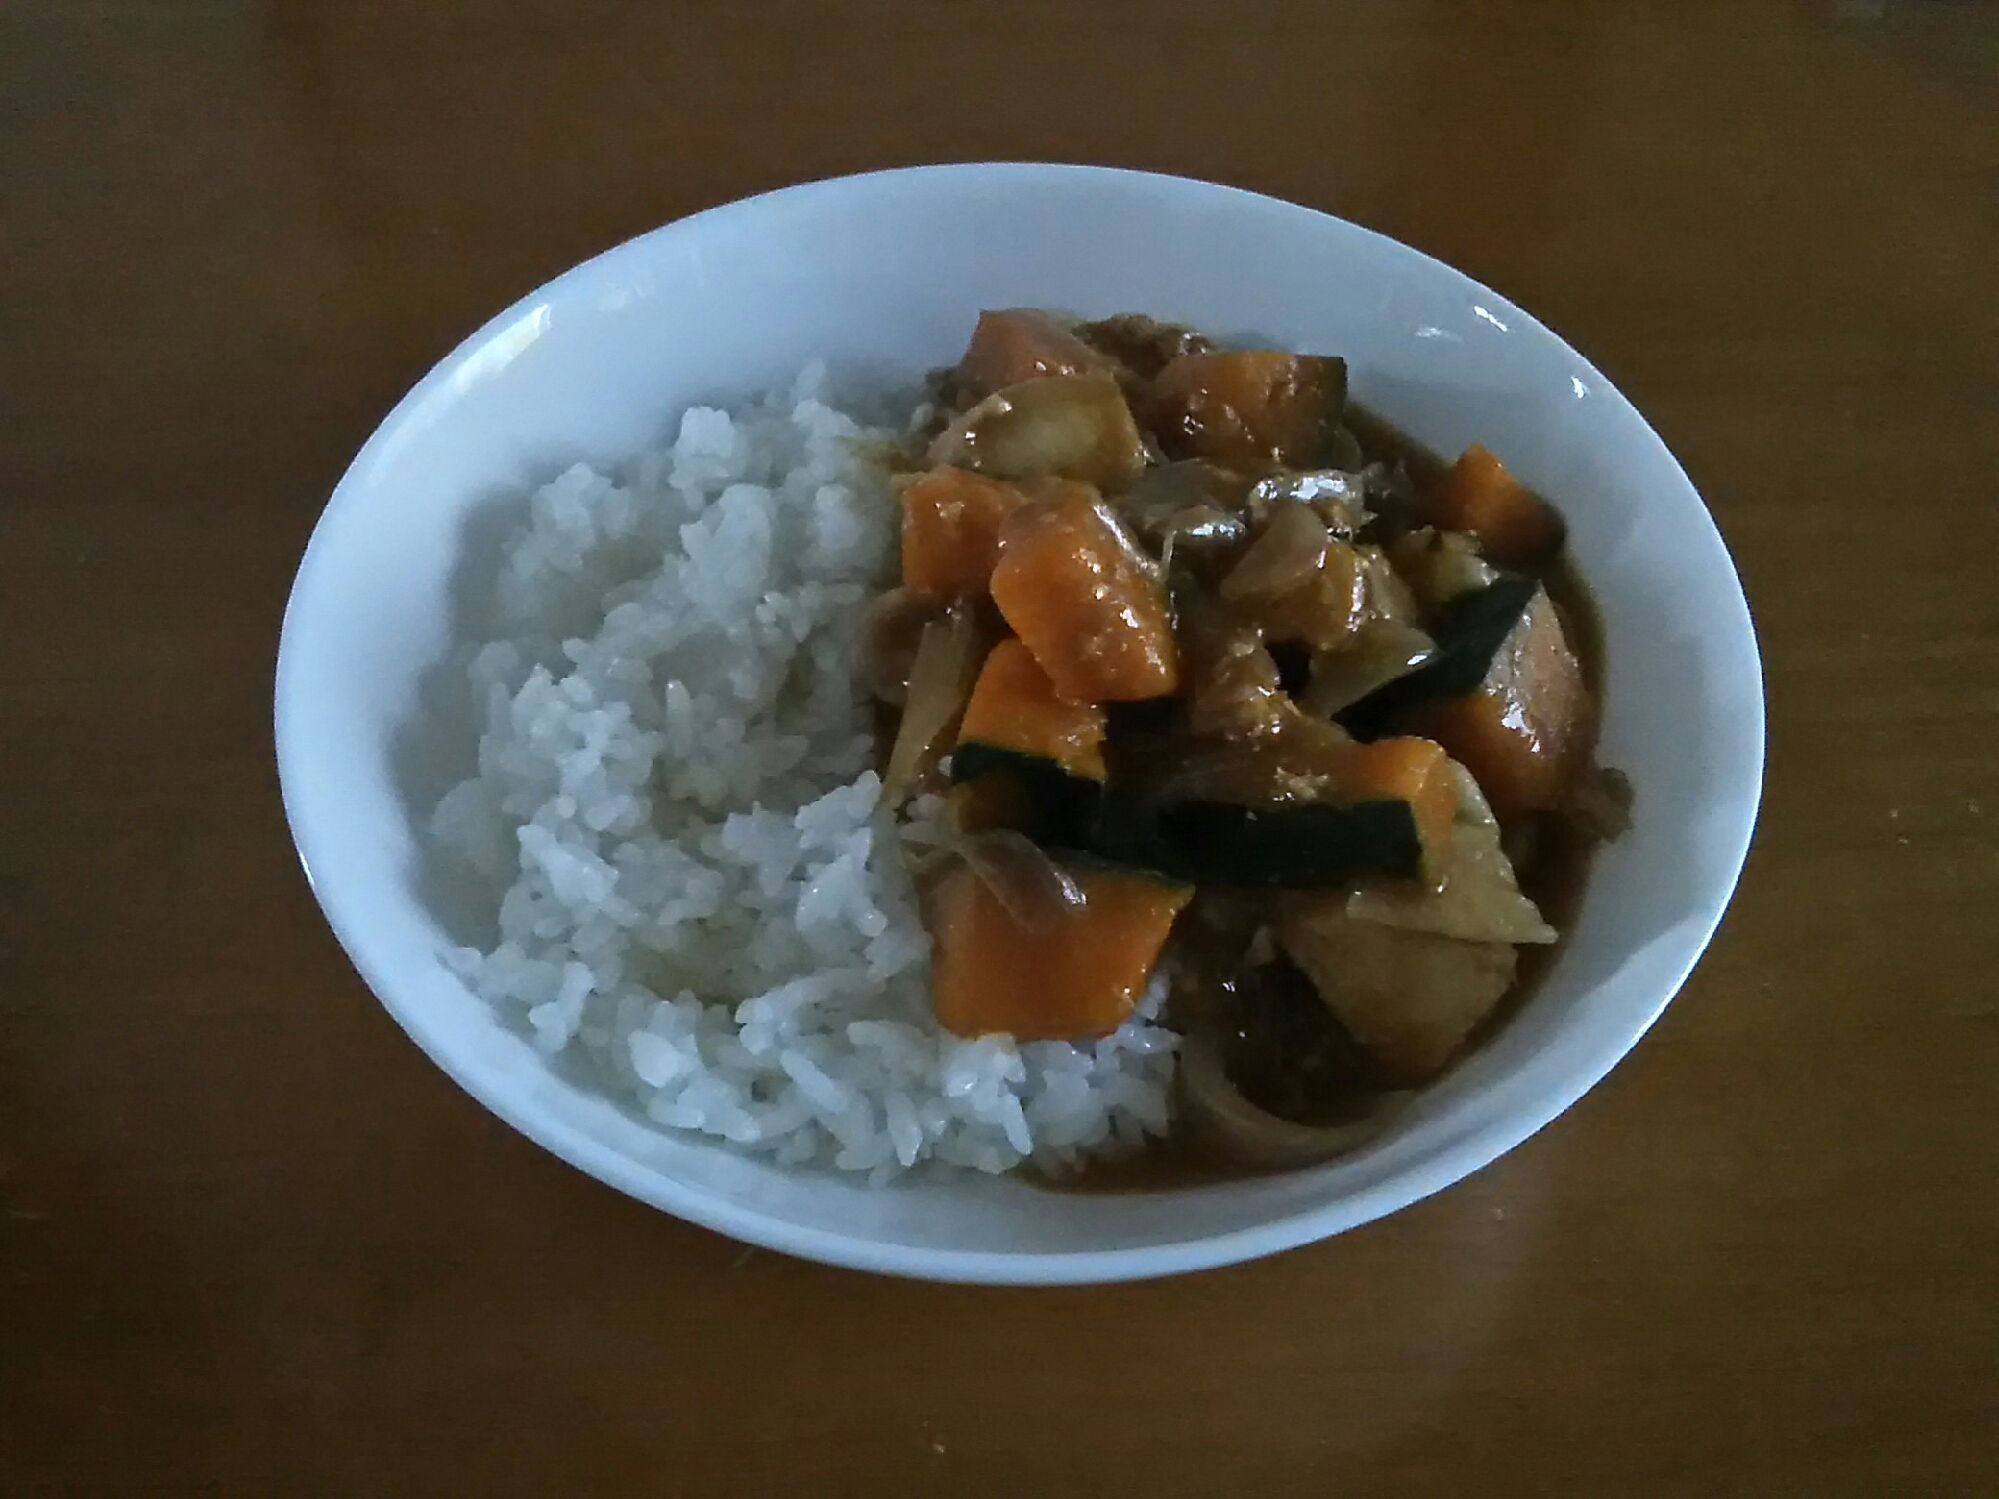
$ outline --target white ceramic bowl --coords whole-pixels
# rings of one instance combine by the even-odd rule
[[[1212,184],[1098,168],[965,164],[806,184],[704,213],[633,240],[559,277],[489,323],[428,374],[371,436],[332,496],[301,565],[285,619],[276,686],[276,741],[287,814],[313,890],[360,973],[414,1040],[468,1092],[535,1141],[603,1181],[674,1214],[756,1244],[842,1265],[948,1280],[1054,1283],[1142,1277],[1232,1262],[1316,1240],[1402,1207],[1478,1169],[1556,1117],[1633,1047],[1696,963],[1734,887],[1758,807],[1764,710],[1756,641],[1735,572],[1703,502],[1659,437],[1593,367],[1532,317],[1454,270],[1375,233],[1304,208]],[[785,1172],[717,1146],[670,1136],[565,1079],[444,966],[453,897],[428,864],[419,828],[448,771],[437,762],[467,731],[428,696],[455,629],[454,589],[464,555],[490,545],[491,499],[582,457],[616,459],[655,439],[682,405],[783,380],[813,356],[909,374],[956,357],[980,307],[1047,304],[1100,315],[1126,309],[1347,358],[1356,395],[1437,449],[1483,441],[1562,507],[1605,618],[1609,686],[1601,759],[1628,772],[1637,790],[1636,827],[1601,856],[1568,947],[1516,1017],[1361,1153],[1290,1174],[1152,1194],[1058,1194],[970,1174],[875,1191],[833,1175]]]

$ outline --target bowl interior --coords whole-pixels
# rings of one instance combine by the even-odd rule
[[[502,314],[438,366],[383,423],[340,484],[310,544],[286,618],[277,690],[278,753],[287,807],[310,881],[338,936],[381,1001],[434,1059],[484,1104],[577,1166],[656,1205],[748,1240],[844,1264],[950,1278],[1029,1281],[1107,1279],[1218,1264],[1305,1241],[1395,1209],[1477,1168],[1549,1120],[1602,1075],[1642,1034],[1695,962],[1733,888],[1755,814],[1762,762],[1762,694],[1754,637],[1735,573],[1702,502],[1656,434],[1589,364],[1529,316],[1451,269],[1364,229],[1298,207],[1205,183],[1089,168],[967,165],[839,179],[750,200],[669,226],[589,261]],[[470,726],[439,665],[473,626],[470,585],[532,485],[578,457],[612,462],[657,439],[684,404],[748,394],[823,356],[837,369],[903,379],[956,356],[980,307],[1024,304],[1149,313],[1221,333],[1345,355],[1356,396],[1438,449],[1482,440],[1562,506],[1603,615],[1609,680],[1601,758],[1629,773],[1637,790],[1636,827],[1600,858],[1567,949],[1516,1018],[1366,1151],[1314,1170],[1180,1191],[1122,1195],[1053,1194],[1012,1181],[941,1175],[885,1190],[778,1168],[659,1131],[565,1078],[445,968],[465,893],[426,851],[419,830],[436,796],[471,764]]]

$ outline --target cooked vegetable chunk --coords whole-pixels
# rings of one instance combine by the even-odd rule
[[[1129,488],[1111,498],[1110,503],[1139,538],[1159,554],[1172,546],[1177,557],[1201,557],[1222,553],[1244,538],[1248,529],[1244,505],[1251,486],[1248,479],[1211,463],[1192,460],[1154,465]]]
[[[966,706],[987,648],[986,636],[971,606],[961,601],[923,626],[907,679],[905,704],[883,776],[883,800],[892,806],[900,804],[930,772],[950,741],[949,735]]]
[[[1428,500],[1427,509],[1432,523],[1443,530],[1469,533],[1476,537],[1492,560],[1504,566],[1525,567],[1544,562],[1560,549],[1565,535],[1561,516],[1517,479],[1489,450],[1476,444],[1465,450]]]
[[[999,531],[1005,516],[1026,500],[1022,492],[1012,486],[959,468],[939,467],[915,479],[902,492],[902,551],[903,587],[916,600],[947,601],[984,596],[999,555]]]
[[[933,983],[935,1013],[942,1027],[963,1037],[1003,1031],[1022,1041],[1090,1038],[1108,1035],[1129,1018],[1143,992],[1175,917],[1191,896],[1192,888],[1109,867],[1077,863],[1062,866],[1082,894],[1082,903],[1044,924],[1024,924],[969,864],[947,873],[932,896],[929,923],[934,942]]]
[[[1183,354],[1166,365],[1153,380],[1153,419],[1163,444],[1177,456],[1204,457],[1226,462],[1308,465],[1336,427],[1345,403],[1346,369],[1344,360],[1260,350]]]
[[[1103,750],[1107,719],[1101,706],[1063,701],[1024,644],[1006,639],[992,649],[973,690],[950,766],[953,781],[983,788],[960,800],[960,819],[975,818],[978,826],[1012,826],[1043,842],[1069,846],[1084,840],[1100,800],[1105,773]]]
[[[1516,948],[1506,943],[1474,942],[1357,919],[1347,911],[1344,894],[1286,896],[1281,901],[1277,936],[1286,952],[1311,979],[1334,1014],[1392,1080],[1410,1083],[1425,1081],[1444,1068],[1472,1030],[1512,985],[1517,965]]]
[[[1557,932],[1542,919],[1539,909],[1519,890],[1512,864],[1502,849],[1500,828],[1475,780],[1463,767],[1453,763],[1448,767],[1458,800],[1450,847],[1439,863],[1440,884],[1435,890],[1374,884],[1352,893],[1346,910],[1357,919],[1471,941],[1545,944],[1557,941]]]
[[[1437,740],[1477,778],[1495,812],[1503,819],[1558,808],[1590,758],[1595,732],[1596,709],[1555,607],[1544,591],[1536,593],[1518,623],[1504,640],[1479,688],[1469,694],[1417,706],[1407,717],[1407,728]]]
[[[1366,880],[1437,882],[1449,859],[1458,797],[1444,752],[1428,741],[1398,738],[1369,745],[1350,744],[1314,758],[1319,764],[1282,765],[1287,753],[1281,743],[1263,752],[1273,763],[1261,767],[1246,755],[1235,778],[1241,796],[1191,795],[1173,801],[1160,813],[1160,835],[1176,870],[1194,871],[1217,885],[1288,888],[1328,887]],[[1227,791],[1227,779],[1217,776],[1212,789]]]
[[[991,576],[991,594],[1006,620],[1065,699],[1080,703],[1135,701],[1171,694],[1177,682],[1176,655],[1165,589],[1152,564],[1139,553],[1118,522],[1093,493],[1078,486],[1023,505],[1010,514],[1002,530],[1000,559]]]
[[[970,343],[956,371],[959,387],[979,398],[1034,377],[1108,371],[1113,362],[1045,311],[1033,309],[984,310],[980,315]]]
[[[1107,491],[1130,485],[1143,471],[1146,457],[1143,441],[1121,388],[1109,373],[1039,376],[1013,384],[989,395],[953,422],[931,445],[930,460],[1005,479],[1064,478],[1087,482]]]
[[[958,756],[969,748],[1040,759],[1071,775],[1101,781],[1105,773],[1102,749],[1107,724],[1101,707],[1064,700],[1056,694],[1053,683],[1020,640],[1002,640],[988,656],[972,694],[960,732]]]
[[[1275,507],[1257,537],[1219,584],[1219,595],[1240,614],[1260,627],[1269,641],[1298,642],[1313,652],[1332,649],[1353,635],[1363,619],[1366,585],[1359,555],[1351,545],[1334,539],[1311,506],[1288,500]]]
[[[1419,706],[1436,700],[1457,698],[1479,689],[1541,588],[1531,579],[1505,574],[1489,586],[1454,598],[1438,612],[1429,628],[1437,647],[1420,668],[1399,676],[1340,711],[1339,721],[1358,738],[1369,739],[1413,723],[1412,714]]]

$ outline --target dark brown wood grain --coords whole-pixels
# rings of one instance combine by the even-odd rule
[[[1999,591],[1999,21],[1977,0],[1743,4],[929,3],[119,4],[0,7],[0,1491],[300,1493],[1942,1493],[1987,1490],[1999,1468]],[[1216,177],[1345,214],[1441,256],[1537,311],[1621,383],[1684,459],[1739,560],[1766,652],[1771,727],[1767,807],[1739,896],[1712,951],[1652,1036],[1569,1116],[1481,1175],[1386,1222],[1267,1262],[1162,1284],[1026,1293],[904,1285],[749,1252],[600,1188],[486,1115],[407,1043],[341,957],[296,869],[277,796],[267,717],[278,622],[296,556],[345,461],[404,387],[486,315],[582,256],[687,211],[801,178],[918,161],[1002,157],[1089,160]]]

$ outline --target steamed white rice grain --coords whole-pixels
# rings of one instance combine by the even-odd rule
[[[490,885],[497,940],[452,955],[460,973],[544,1051],[585,1058],[602,1086],[662,1127],[718,1138],[789,1165],[822,1164],[884,1180],[927,1161],[1001,1172],[1028,1158],[1063,1163],[1164,1132],[1176,1036],[1155,1024],[1160,986],[1119,1033],[1089,1045],[954,1037],[935,1025],[929,999],[929,941],[919,921],[904,852],[937,841],[939,807],[918,802],[900,822],[880,805],[868,711],[854,676],[866,602],[893,568],[897,512],[882,476],[855,448],[891,437],[828,405],[816,366],[787,391],[734,412],[699,406],[683,413],[673,442],[610,475],[578,464],[534,492],[493,585],[500,636],[472,652],[467,666],[480,717],[477,770],[436,807],[432,831]]]

